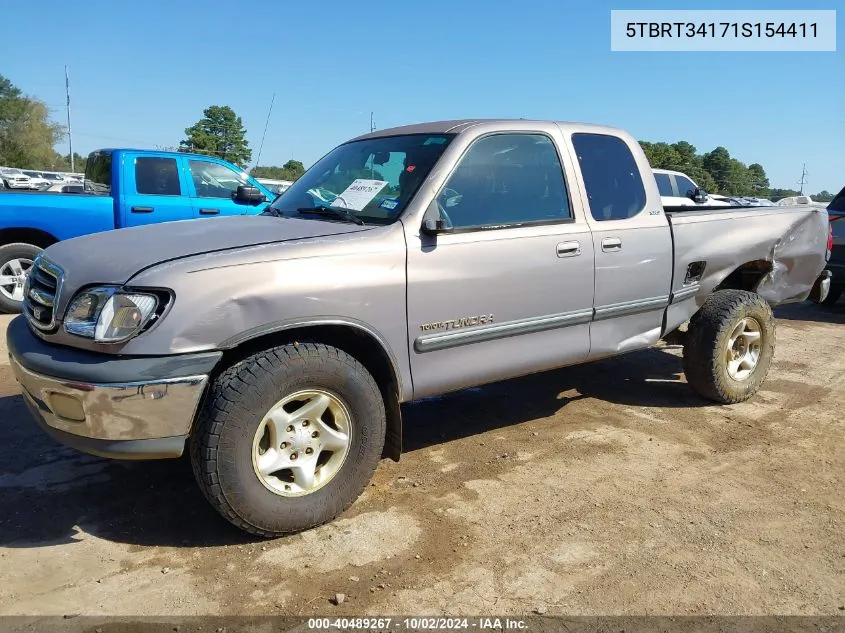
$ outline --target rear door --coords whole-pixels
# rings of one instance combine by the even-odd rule
[[[591,348],[589,357],[594,359],[648,346],[657,342],[661,336],[664,311],[668,305],[673,261],[671,232],[655,185],[644,181],[641,175],[651,169],[641,151],[635,156],[628,144],[636,141],[609,134],[575,132],[570,138],[580,171],[581,195],[588,210],[587,219],[591,229],[595,259],[595,315],[590,331]]]
[[[182,158],[168,155],[127,154],[124,160],[122,226],[128,227],[154,223],[189,219],[193,218],[193,206],[190,198],[186,193],[186,182]]]
[[[194,217],[207,217],[231,215],[258,214],[267,203],[257,205],[247,203],[233,199],[239,185],[254,185],[246,173],[224,163],[190,156],[187,160],[187,170],[189,174]]]

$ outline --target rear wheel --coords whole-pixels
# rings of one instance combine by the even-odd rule
[[[768,373],[774,351],[775,323],[771,308],[767,302],[755,293],[737,290],[722,290],[712,294],[691,320],[684,347],[684,370],[689,383],[701,396],[722,403],[734,403],[746,400],[756,393]]]
[[[374,379],[358,361],[342,351],[324,344],[284,345],[253,355],[229,368],[214,381],[192,441],[191,455],[195,476],[207,499],[229,522],[250,533],[268,538],[310,528],[335,518],[352,504],[368,483],[381,456],[386,427],[384,402]]]
[[[34,245],[23,243],[15,243],[0,246],[0,311],[11,313],[21,313],[24,296],[24,284],[28,273],[33,264],[35,258],[42,249]]]

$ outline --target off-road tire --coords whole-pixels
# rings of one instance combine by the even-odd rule
[[[374,379],[356,359],[339,349],[318,343],[301,343],[284,345],[254,354],[226,369],[211,384],[190,443],[190,456],[195,477],[204,495],[223,517],[242,530],[261,537],[271,538],[312,528],[331,520],[346,510],[360,495],[369,481],[381,457],[386,431],[386,414],[381,393]],[[265,414],[282,398],[297,391],[314,388],[325,389],[337,394],[348,405],[351,421],[349,454],[335,477],[321,488],[301,497],[286,497],[275,494],[262,484],[255,472],[252,461],[253,438]]]
[[[843,287],[836,287],[834,288],[830,288],[828,295],[825,300],[820,302],[820,305],[828,307],[835,305],[841,296],[843,291]]]
[[[765,300],[755,293],[739,290],[720,290],[712,294],[690,321],[688,334],[684,345],[683,360],[684,371],[688,382],[697,393],[706,398],[724,404],[735,403],[747,400],[757,392],[768,372],[774,352],[775,323],[771,308]],[[753,317],[761,327],[760,356],[754,370],[743,380],[735,380],[728,372],[726,352],[729,338],[734,328],[746,317]]]
[[[14,259],[24,258],[33,261],[42,249],[34,245],[26,243],[13,243],[0,246],[0,271],[4,267],[6,263]],[[15,314],[22,312],[22,302],[13,301],[13,300],[0,293],[0,312]]]

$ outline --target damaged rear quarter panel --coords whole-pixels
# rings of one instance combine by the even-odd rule
[[[679,212],[670,215],[675,245],[675,265],[672,292],[682,289],[688,265],[697,261],[705,261],[706,265],[699,290],[692,298],[669,307],[666,331],[674,329],[692,316],[714,290],[737,268],[751,261],[766,261],[770,269],[759,282],[755,290],[772,305],[804,300],[824,267],[828,228],[827,212],[821,209],[802,207],[765,208],[718,212]]]

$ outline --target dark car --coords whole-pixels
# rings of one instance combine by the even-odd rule
[[[823,301],[823,305],[833,305],[838,301],[845,289],[845,187],[834,198],[827,207],[832,231],[833,245],[830,259],[827,268],[832,274],[830,290],[827,298]]]

